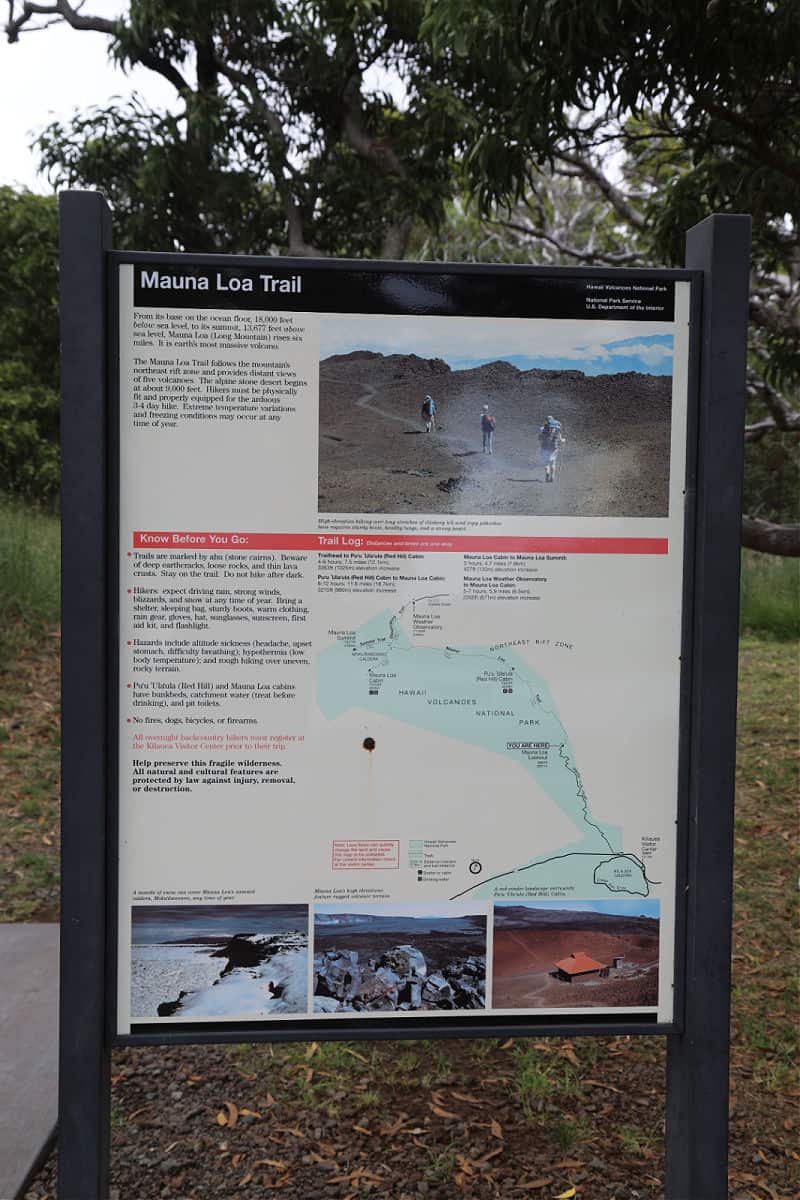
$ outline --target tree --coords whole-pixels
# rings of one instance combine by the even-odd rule
[[[681,262],[684,230],[711,211],[751,211],[755,222],[748,416],[748,482],[744,542],[756,548],[800,554],[800,524],[791,525],[792,481],[800,479],[800,246],[798,189],[800,5],[783,0],[689,0],[666,11],[653,0],[554,3],[550,0],[344,0],[131,0],[127,16],[114,21],[86,14],[67,0],[9,0],[9,40],[54,20],[107,34],[111,54],[123,69],[137,62],[167,79],[176,90],[176,114],[153,113],[139,101],[95,111],[44,132],[39,146],[54,183],[101,186],[116,207],[119,244],[146,248],[403,257],[411,240],[421,253],[439,253],[442,220],[459,228],[458,257],[495,250],[491,257],[621,265]],[[375,82],[376,71],[391,72],[403,103]],[[468,203],[452,199],[459,178]]]
[[[750,211],[754,219],[748,419],[749,462],[760,467],[749,475],[746,500],[757,501],[752,484],[770,458],[784,467],[790,484],[799,479],[800,412],[800,5],[774,0],[689,0],[666,10],[654,0],[599,0],[591,5],[551,3],[547,0],[440,0],[430,5],[423,30],[438,51],[438,68],[450,81],[470,128],[464,162],[468,190],[478,198],[483,214],[499,221],[506,234],[545,246],[570,262],[681,263],[684,230],[711,211]],[[580,228],[557,223],[538,200],[547,175],[558,180],[572,179],[579,189],[590,188],[616,219],[597,226],[616,234],[617,249],[599,251]],[[756,549],[800,555],[800,524],[775,525],[775,487],[764,514],[743,519],[743,541]]]
[[[58,385],[58,360],[59,352],[57,262],[58,220],[56,199],[4,186],[0,190],[0,361],[14,360],[25,365],[35,379],[44,386],[55,389]]]
[[[58,361],[59,341],[57,277],[57,207],[55,199],[0,186],[0,491],[32,500],[54,503],[58,493],[59,479]]]
[[[455,108],[441,103],[430,50],[417,40],[423,0],[225,0],[131,0],[128,16],[115,20],[89,15],[66,0],[11,2],[6,32],[10,41],[54,21],[107,34],[110,53],[124,70],[136,63],[162,76],[176,89],[176,114],[154,113],[139,100],[90,111],[69,125],[52,125],[39,142],[44,162],[55,184],[100,186],[115,206],[122,242],[140,248],[269,253],[403,256],[413,221],[436,222],[451,191],[452,148],[457,131]],[[406,93],[402,108],[378,81],[389,73]]]

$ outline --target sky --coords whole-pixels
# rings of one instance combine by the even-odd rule
[[[407,903],[391,903],[379,902],[364,904],[351,904],[348,900],[340,904],[314,904],[315,912],[333,915],[350,914],[361,914],[385,917],[411,917],[419,919],[450,917],[460,918],[475,915],[485,915],[485,911],[480,908],[472,908],[468,905],[439,902],[421,904]]]
[[[496,902],[496,907],[525,907],[533,909],[556,910],[564,910],[599,913],[605,915],[640,916],[659,919],[660,903],[657,899],[633,898],[635,899],[616,899],[589,901],[558,900],[554,901],[529,901],[519,900]]]
[[[597,321],[491,318],[476,318],[327,315],[320,324],[320,359],[363,349],[385,354],[398,353],[443,358],[454,371],[504,359],[521,369],[579,370],[588,375],[611,374],[632,371],[671,376],[673,349],[672,325],[660,322]]]
[[[127,74],[108,60],[108,38],[100,33],[72,30],[61,22],[39,32],[22,32],[16,44],[8,45],[4,32],[0,32],[0,109],[3,115],[0,137],[0,185],[23,186],[40,193],[52,191],[46,178],[36,173],[36,158],[30,149],[31,140],[55,119],[67,120],[76,112],[103,105],[113,98],[128,98],[134,91],[159,112],[180,107],[174,88],[159,76],[139,66]],[[405,94],[400,80],[375,64],[365,75],[366,86],[389,90],[402,105]],[[86,13],[110,19],[128,10],[122,0],[87,0]],[[4,28],[7,10],[4,4],[0,30]]]
[[[153,107],[164,110],[175,105],[175,91],[165,80],[142,68],[137,68],[127,75],[107,60],[108,40],[104,35],[92,32],[77,32],[63,25],[55,25],[43,31],[22,33],[17,44],[9,45],[3,32],[0,36],[0,111],[3,115],[0,137],[0,185],[24,186],[39,193],[51,191],[46,179],[36,174],[36,159],[28,147],[32,138],[54,119],[68,119],[74,111],[104,104],[113,97],[128,96],[135,90]],[[109,19],[127,7],[118,0],[89,0],[86,11]],[[3,24],[8,9],[3,5]]]

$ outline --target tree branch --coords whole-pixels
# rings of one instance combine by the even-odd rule
[[[381,248],[381,259],[399,260],[404,258],[409,238],[413,225],[413,220],[410,216],[401,221],[388,225],[383,236]]]
[[[159,57],[150,50],[137,55],[137,62],[149,69],[159,74],[175,87],[179,93],[184,94],[192,90],[189,83],[173,64]]]
[[[577,168],[583,176],[597,188],[620,216],[638,230],[644,230],[646,223],[644,214],[634,207],[620,190],[608,178],[600,168],[576,153],[565,151],[557,151],[556,158]]]
[[[769,131],[743,114],[732,110],[715,101],[706,101],[701,94],[699,99],[705,110],[711,115],[748,135],[748,139],[742,148],[748,150],[754,157],[795,182],[800,184],[800,167],[796,161],[788,160],[774,152],[769,136]]]
[[[13,0],[9,0],[10,15],[6,27],[7,38],[10,44],[16,42],[23,27],[27,24],[31,17],[36,15],[59,16],[75,29],[101,32],[111,36],[117,34],[118,22],[107,18],[92,16],[84,16],[66,0],[55,0],[50,4],[39,3],[32,0],[24,0],[19,17],[13,17],[14,4]]]
[[[55,0],[49,4],[26,0],[18,17],[13,16],[15,0],[9,0],[9,20],[6,26],[6,32],[9,44],[18,42],[20,32],[34,15],[43,15],[62,20],[75,30],[101,32],[114,39],[118,34],[122,22],[94,16],[84,16],[66,0]],[[151,50],[144,50],[137,57],[136,61],[164,78],[175,87],[180,94],[191,90],[188,82],[177,68],[169,61],[160,57]]]
[[[600,263],[608,265],[631,265],[644,262],[644,257],[635,252],[614,254],[596,251],[580,250],[563,242],[543,229],[508,220],[487,220],[486,224],[502,227],[524,235],[530,239],[545,241],[563,254],[584,263]]]
[[[288,150],[286,135],[279,117],[269,106],[254,77],[245,72],[232,67],[217,56],[214,61],[218,72],[238,88],[245,90],[251,106],[259,110],[277,148],[278,167],[272,166],[276,189],[283,205],[287,223],[289,256],[324,256],[319,249],[305,240],[303,214],[292,190],[289,179]]]
[[[360,156],[377,168],[383,174],[405,177],[405,168],[390,145],[383,139],[373,137],[366,129],[361,102],[360,84],[361,80],[360,72],[350,76],[344,88],[342,97],[343,109],[342,130],[352,146]]]
[[[742,545],[747,548],[769,554],[787,557],[800,557],[800,525],[781,525],[748,516],[742,516]]]
[[[788,400],[753,371],[748,369],[747,390],[749,395],[760,400],[772,415],[758,422],[745,426],[745,440],[750,441],[760,441],[767,433],[778,432],[800,433],[800,410],[795,409]]]
[[[751,292],[749,306],[749,312],[750,318],[756,326],[795,340],[800,339],[800,320],[793,314],[790,306],[780,308],[766,302],[763,297],[756,292]]]

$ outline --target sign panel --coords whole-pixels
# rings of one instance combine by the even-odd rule
[[[119,704],[118,1033],[237,1024],[395,1022],[621,1017],[664,1023],[673,1017],[681,640],[689,379],[690,283],[678,273],[454,269],[119,255]]]

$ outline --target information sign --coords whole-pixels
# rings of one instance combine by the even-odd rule
[[[675,1018],[678,833],[686,798],[682,664],[696,402],[689,369],[698,315],[698,273],[421,266],[110,254],[118,323],[113,365],[118,456],[118,573],[116,1034],[249,1030],[389,1031],[569,1022],[664,1028]]]
[[[667,1040],[665,1194],[668,1200],[727,1196],[728,1058],[739,551],[750,218],[714,215],[687,232],[686,271],[568,270],[113,253],[109,207],[96,192],[61,195],[62,705],[62,844],[59,1074],[59,1198],[108,1195],[111,1046],[316,1039],[665,1033]]]

